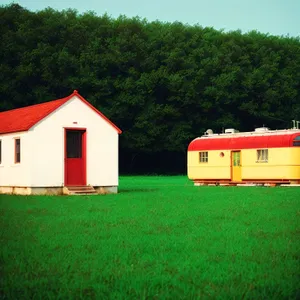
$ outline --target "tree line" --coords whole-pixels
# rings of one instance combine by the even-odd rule
[[[120,140],[120,173],[184,173],[186,169],[186,152],[189,142],[209,128],[217,132],[233,127],[242,131],[263,125],[277,129],[291,127],[291,119],[300,119],[300,37],[273,36],[253,31],[244,34],[239,31],[225,32],[196,25],[192,26],[178,22],[167,23],[123,16],[113,19],[106,14],[99,16],[92,12],[80,14],[75,10],[56,11],[50,8],[33,13],[16,3],[0,7],[0,111],[43,102],[66,96],[75,89],[123,130]]]

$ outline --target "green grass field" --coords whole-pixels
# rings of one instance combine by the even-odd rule
[[[183,176],[170,177],[120,177],[120,194],[97,196],[0,196],[1,255],[0,260],[0,298],[5,299],[212,299],[294,299],[299,298],[300,214],[300,188],[270,187],[195,187]]]

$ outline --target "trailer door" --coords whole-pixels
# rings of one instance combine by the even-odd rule
[[[231,165],[232,181],[236,182],[240,182],[241,180],[241,151],[232,151],[231,154]]]

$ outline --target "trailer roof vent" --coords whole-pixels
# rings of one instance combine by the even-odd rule
[[[227,128],[229,129],[225,129],[225,133],[228,134],[232,134],[240,132],[239,131],[233,128]]]
[[[265,132],[271,130],[267,127],[258,127],[260,128],[255,128],[255,132]]]
[[[213,134],[213,130],[212,129],[208,129],[205,131],[205,135],[212,135]]]

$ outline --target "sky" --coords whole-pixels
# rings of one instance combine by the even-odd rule
[[[198,24],[204,27],[212,27],[218,30],[222,29],[225,31],[240,30],[244,33],[252,30],[256,30],[266,34],[282,36],[300,37],[300,0],[13,0],[0,0],[0,5],[6,5],[14,2],[32,11],[40,10],[49,7],[60,11],[69,8],[76,9],[79,13],[83,13],[87,11],[94,11],[98,15],[102,15],[105,13],[116,19],[119,15],[125,15],[129,17],[139,16],[150,21],[158,20],[164,22],[171,22],[178,21],[191,25]]]

